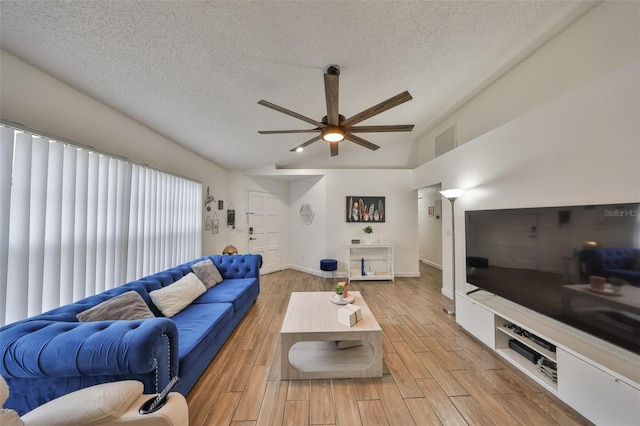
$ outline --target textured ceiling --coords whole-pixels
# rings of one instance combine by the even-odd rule
[[[411,167],[411,142],[593,7],[595,3],[583,1],[255,1],[47,1],[1,1],[1,48],[227,169],[240,170],[268,165],[296,167]],[[288,150],[310,138],[308,134],[280,135],[258,135],[257,130],[310,128],[308,124],[256,104],[261,98],[317,120],[326,115],[322,74],[331,63],[340,65],[340,114],[348,117],[407,89],[414,99],[360,124],[417,124],[411,133],[360,134],[382,148],[373,152],[349,142],[340,144],[340,156],[331,158],[327,144],[317,141],[300,154]]]

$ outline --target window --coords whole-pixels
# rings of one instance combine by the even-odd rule
[[[3,125],[0,129],[0,325],[20,320],[103,291],[152,273],[198,257],[201,251],[201,183],[166,173],[155,169]]]

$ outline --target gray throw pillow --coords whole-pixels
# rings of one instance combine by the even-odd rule
[[[198,278],[203,282],[207,289],[211,288],[223,280],[222,276],[216,267],[210,259],[207,259],[194,264],[191,268]]]
[[[95,306],[77,314],[76,317],[80,322],[85,322],[109,320],[133,320],[153,318],[155,317],[140,295],[135,291],[129,291],[107,300]]]

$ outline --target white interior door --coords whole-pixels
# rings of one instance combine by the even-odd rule
[[[248,228],[248,247],[250,253],[261,254],[263,258],[263,265],[261,269],[261,273],[268,273],[282,270],[281,239],[282,229],[282,194],[248,190],[248,210],[247,214]]]
[[[491,259],[491,264],[501,267],[534,270],[538,270],[538,252],[537,215],[528,213],[505,212],[504,214],[493,216],[488,224],[489,248]]]

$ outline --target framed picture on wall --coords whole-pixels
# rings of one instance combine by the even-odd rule
[[[385,197],[381,196],[346,196],[346,222],[376,222],[381,223],[386,221],[386,214]]]
[[[434,215],[434,206],[429,206],[428,209],[428,215],[429,217],[433,217]]]

